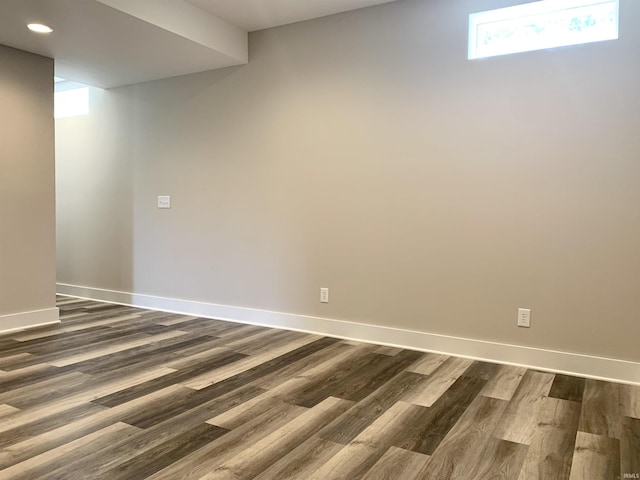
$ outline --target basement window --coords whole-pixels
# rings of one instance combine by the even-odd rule
[[[471,14],[469,18],[469,44],[468,59],[475,59],[522,52],[617,39],[618,35],[619,0],[545,0],[504,8]]]
[[[89,87],[83,87],[54,92],[54,116],[56,119],[83,115],[87,115],[89,112]]]

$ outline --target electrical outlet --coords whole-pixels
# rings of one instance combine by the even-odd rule
[[[327,288],[321,288],[320,291],[320,302],[323,303],[329,303],[329,289]]]
[[[518,314],[517,323],[518,327],[530,328],[531,310],[529,309],[519,308],[518,310]]]

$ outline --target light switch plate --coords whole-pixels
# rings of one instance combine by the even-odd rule
[[[169,196],[158,196],[157,199],[157,208],[162,209],[170,209],[171,207],[171,197]]]
[[[517,323],[518,327],[530,328],[530,323],[531,309],[519,308],[518,311],[518,318]]]
[[[320,302],[323,303],[329,303],[329,289],[325,287],[322,287],[320,290]]]

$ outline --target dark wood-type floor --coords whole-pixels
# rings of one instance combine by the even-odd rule
[[[328,338],[319,336],[59,297],[62,325],[0,337],[0,479],[10,479],[261,479],[349,480],[410,479],[568,479],[575,480],[633,478],[640,474],[640,388],[458,358]]]

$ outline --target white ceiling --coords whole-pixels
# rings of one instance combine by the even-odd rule
[[[389,2],[395,0],[0,0],[0,44],[55,58],[57,76],[104,88],[112,87],[243,64],[248,61],[248,32]],[[26,23],[46,23],[55,30],[47,35],[36,34],[27,30]]]
[[[249,31],[254,31],[343,12],[390,2],[395,0],[186,0],[187,2],[199,7]]]

